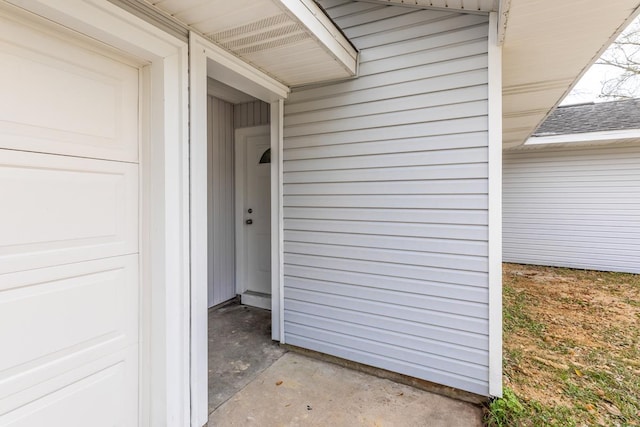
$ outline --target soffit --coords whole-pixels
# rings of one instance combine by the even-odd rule
[[[638,0],[617,0],[613,2],[604,2],[600,0],[575,0],[569,1],[547,0],[511,0],[503,47],[503,141],[505,148],[522,145],[572,88],[582,75],[633,17],[640,3]]]
[[[356,71],[357,52],[315,3],[309,0],[145,0],[149,4],[273,77],[288,86],[294,86],[353,77]]]

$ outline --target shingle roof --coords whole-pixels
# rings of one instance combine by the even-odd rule
[[[558,107],[533,134],[538,137],[545,136],[596,132],[633,129],[640,129],[640,98],[617,101],[571,105]]]

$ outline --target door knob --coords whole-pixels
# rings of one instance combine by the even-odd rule
[[[250,215],[253,211],[250,207],[247,211]]]
[[[248,219],[244,222],[246,222],[246,224],[251,225],[253,223],[252,219]]]

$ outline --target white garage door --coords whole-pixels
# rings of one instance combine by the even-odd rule
[[[139,322],[138,223],[138,68],[96,43],[71,34],[63,29],[0,11],[0,426],[130,426],[138,423],[138,326]]]

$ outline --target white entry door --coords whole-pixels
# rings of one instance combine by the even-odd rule
[[[0,426],[134,426],[138,424],[138,337],[139,319],[138,202],[139,67],[103,46],[50,23],[0,8],[0,227]]]
[[[270,159],[270,132],[269,125],[237,130],[236,137],[237,156],[242,160],[236,164],[239,169],[236,174],[242,175],[237,183],[237,196],[242,202],[237,217],[238,221],[237,228],[240,232],[239,247],[241,251],[238,261],[239,292],[243,304],[251,305],[271,309],[271,251],[270,172],[271,168]]]

